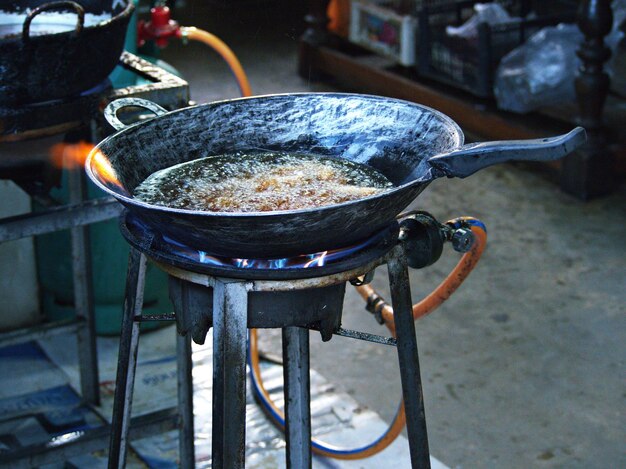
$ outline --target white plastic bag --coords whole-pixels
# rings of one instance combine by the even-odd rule
[[[525,113],[544,107],[564,102],[571,102],[575,100],[574,78],[580,62],[575,52],[584,37],[576,25],[561,24],[555,27],[547,27],[534,34],[526,43],[510,52],[501,60],[495,77],[494,92],[499,109],[520,113]]]

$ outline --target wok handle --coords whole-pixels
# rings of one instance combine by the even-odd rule
[[[81,5],[73,1],[67,0],[60,1],[55,1],[43,4],[32,10],[27,16],[23,24],[22,35],[23,41],[26,42],[30,39],[30,26],[33,19],[43,11],[64,9],[70,9],[75,11],[77,15],[77,24],[74,32],[77,34],[81,34],[84,24],[85,10]]]
[[[428,163],[446,176],[464,178],[479,170],[492,165],[509,161],[549,161],[561,158],[572,152],[586,142],[586,131],[581,127],[577,127],[568,133],[554,137],[538,139],[502,141],[475,143],[469,144],[451,152],[434,156],[429,159]]]
[[[122,130],[130,125],[128,125],[123,123],[117,116],[119,110],[126,107],[138,107],[146,109],[154,113],[157,117],[166,114],[168,111],[159,105],[151,101],[139,98],[122,98],[111,102],[106,107],[103,113],[106,120],[115,130]]]

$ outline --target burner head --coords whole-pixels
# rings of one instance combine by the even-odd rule
[[[190,271],[209,275],[242,279],[286,280],[318,277],[348,271],[363,265],[383,256],[395,246],[398,240],[399,225],[394,223],[367,239],[350,247],[282,258],[264,259],[250,259],[221,257],[208,254],[203,251],[192,248],[155,230],[125,210],[120,219],[120,227],[123,235],[131,245],[154,260]]]
[[[96,118],[100,115],[100,106],[103,98],[109,95],[113,89],[110,80],[106,79],[94,87],[75,96],[71,97],[21,105],[14,104],[6,105],[0,105],[0,142],[7,141],[18,141],[65,133],[84,124],[91,119]]]

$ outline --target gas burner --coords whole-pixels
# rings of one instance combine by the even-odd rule
[[[139,96],[153,99],[168,108],[177,108],[188,105],[189,98],[187,82],[157,66],[125,51],[120,58],[119,65],[126,70],[149,81],[147,84],[135,85],[115,90],[108,79],[74,97],[20,105],[0,105],[0,142],[15,142],[65,133],[101,116],[101,107],[109,101],[120,97]]]
[[[250,259],[213,256],[204,251],[193,249],[165,235],[161,235],[159,246],[164,251],[184,258],[196,263],[220,267],[264,270],[287,269],[301,269],[321,267],[338,262],[345,258],[371,246],[382,240],[387,233],[383,231],[358,244],[345,248],[330,250],[309,254],[304,254],[291,257],[270,259]]]
[[[110,94],[113,90],[110,80],[106,79],[98,85],[74,97],[20,105],[0,106],[0,141],[17,141],[62,133],[80,126],[85,122],[98,116],[100,105],[104,97]]]
[[[122,233],[129,243],[152,259],[194,272],[216,276],[251,279],[284,280],[294,278],[309,278],[330,275],[351,270],[383,256],[397,244],[400,225],[394,223],[371,237],[357,244],[343,248],[285,258],[259,259],[230,258],[217,256],[187,246],[155,230],[126,210],[119,219]]]
[[[112,89],[112,82],[107,78],[97,85],[74,96],[37,102],[31,102],[20,104],[0,105],[0,116],[25,112],[38,108],[50,108],[61,105],[65,102],[70,102],[82,98],[87,98],[91,96],[100,96],[111,91]]]

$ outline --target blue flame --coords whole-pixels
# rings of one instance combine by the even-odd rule
[[[304,254],[286,258],[264,259],[252,259],[220,257],[211,255],[204,251],[194,249],[162,233],[161,237],[167,250],[171,253],[197,263],[219,267],[232,267],[244,269],[274,270],[279,269],[302,269],[320,267],[338,261],[375,243],[381,239],[381,234],[372,237],[365,241],[346,248],[318,252],[311,254]]]

